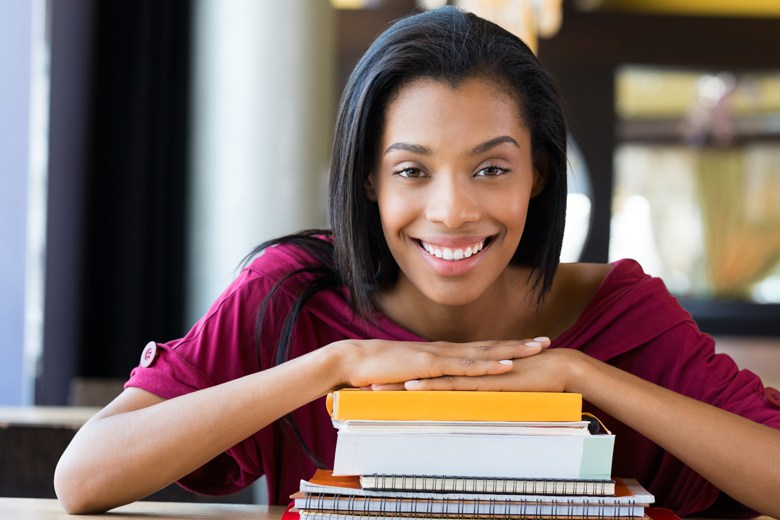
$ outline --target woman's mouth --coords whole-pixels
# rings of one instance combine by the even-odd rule
[[[422,241],[418,241],[421,247],[431,256],[448,261],[458,261],[475,255],[482,251],[489,242],[490,238],[487,238],[465,247],[447,247],[429,243]]]

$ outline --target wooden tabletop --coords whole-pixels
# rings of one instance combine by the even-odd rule
[[[8,498],[0,497],[0,519],[27,520],[87,519],[130,520],[280,520],[286,508],[282,506],[251,505],[245,504],[224,504],[140,501],[114,509],[105,514],[72,516],[65,513],[56,499]],[[751,520],[776,520],[768,516],[760,516]],[[719,520],[717,519],[697,518],[696,520]]]
[[[0,406],[0,427],[17,426],[35,426],[60,427],[78,429],[100,409],[95,407],[67,407],[45,406],[15,407],[6,407]]]
[[[137,502],[114,509],[104,515],[88,515],[72,516],[65,513],[56,499],[4,498],[0,497],[0,519],[27,520],[83,519],[96,518],[115,520],[155,520],[197,520],[201,519],[242,520],[279,520],[284,512],[285,507],[258,505],[163,502]]]

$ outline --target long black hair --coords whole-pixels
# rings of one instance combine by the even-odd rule
[[[401,19],[378,37],[355,67],[345,87],[336,121],[329,190],[329,209],[332,227],[336,270],[350,291],[355,310],[364,315],[370,311],[374,295],[394,285],[398,275],[398,267],[383,237],[377,205],[368,199],[364,187],[367,176],[374,166],[376,145],[382,130],[384,113],[389,100],[406,83],[422,77],[448,82],[455,85],[468,78],[480,76],[496,81],[510,92],[518,103],[521,117],[531,134],[533,167],[544,177],[544,188],[530,203],[525,230],[512,262],[533,267],[533,288],[539,304],[550,288],[558,265],[564,230],[566,199],[566,127],[557,90],[549,75],[529,48],[517,37],[495,24],[451,6],[441,8]]]
[[[366,197],[365,182],[374,165],[376,147],[382,128],[386,106],[401,87],[416,79],[428,78],[457,85],[464,80],[477,76],[493,80],[509,92],[517,103],[521,119],[530,131],[533,166],[545,181],[542,190],[530,201],[525,229],[511,263],[532,267],[532,288],[539,305],[549,291],[558,265],[563,237],[566,203],[566,125],[557,90],[551,78],[533,53],[519,38],[495,24],[454,7],[445,7],[409,16],[394,23],[378,37],[355,66],[342,95],[335,127],[329,180],[328,207],[332,231],[321,231],[333,237],[325,240],[317,237],[317,232],[309,231],[273,240],[260,245],[250,256],[272,245],[292,243],[307,250],[323,263],[311,268],[318,276],[304,292],[288,317],[277,345],[277,363],[285,360],[295,319],[305,303],[316,291],[342,287],[348,288],[352,308],[359,317],[371,319],[375,296],[393,286],[400,271],[384,239],[377,205]],[[258,330],[262,323],[262,308],[258,320]]]

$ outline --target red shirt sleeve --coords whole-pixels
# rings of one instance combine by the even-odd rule
[[[769,426],[780,429],[780,409],[765,398],[763,385],[757,375],[747,370],[740,370],[729,356],[715,353],[713,338],[700,331],[691,317],[668,291],[660,279],[646,275],[635,261],[623,260],[615,264],[578,322],[552,344],[553,348],[574,348],[653,383]],[[749,515],[751,511],[729,499],[718,489],[680,461],[642,435],[587,404],[617,436],[613,469],[616,476],[629,476],[637,478],[655,495],[657,505],[673,509],[681,517],[724,505],[723,513]]]

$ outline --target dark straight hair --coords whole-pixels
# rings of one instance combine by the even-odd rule
[[[428,78],[456,85],[468,78],[479,76],[495,81],[517,101],[521,117],[531,134],[533,165],[545,181],[543,189],[530,203],[525,230],[512,262],[533,267],[533,289],[540,304],[550,287],[558,265],[563,236],[566,204],[566,128],[557,90],[548,74],[531,50],[518,38],[497,25],[454,7],[449,6],[401,19],[379,36],[357,64],[345,87],[336,123],[329,190],[329,209],[332,227],[336,270],[350,291],[355,310],[364,315],[370,313],[374,296],[395,284],[399,270],[383,237],[377,205],[368,199],[364,187],[367,176],[374,167],[376,149],[387,104],[402,86],[415,79]]]
[[[376,149],[387,105],[400,88],[416,79],[429,78],[456,86],[466,79],[479,76],[496,81],[517,103],[521,118],[530,132],[533,166],[545,181],[542,190],[530,201],[525,229],[511,263],[532,267],[532,288],[539,306],[549,291],[557,268],[562,244],[566,209],[567,131],[558,92],[551,78],[530,49],[517,37],[497,25],[454,7],[445,7],[409,16],[394,23],[378,37],[354,67],[342,96],[335,127],[329,180],[328,207],[332,230],[309,230],[268,241],[260,245],[247,256],[245,263],[269,246],[287,244],[307,250],[315,259],[316,265],[289,273],[274,286],[258,313],[256,332],[258,361],[261,348],[275,348],[275,364],[288,360],[291,335],[297,318],[308,300],[319,291],[347,287],[349,294],[349,303],[358,318],[371,320],[374,315],[374,299],[380,292],[393,286],[400,271],[384,239],[377,205],[366,197],[365,182],[374,165]],[[260,337],[265,312],[277,289],[290,279],[303,272],[317,275],[298,296],[284,322],[276,345],[260,345]],[[315,464],[322,466],[318,459],[306,446],[291,416],[286,416],[283,421]]]

